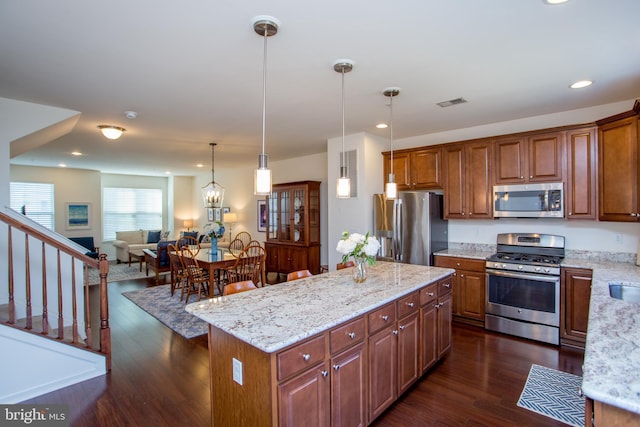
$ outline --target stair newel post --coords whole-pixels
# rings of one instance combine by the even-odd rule
[[[100,332],[100,352],[107,356],[107,370],[111,370],[111,345],[109,321],[108,305],[107,278],[109,267],[106,254],[100,254],[100,259],[99,263],[100,269],[100,315],[101,319]]]
[[[48,320],[47,294],[46,261],[45,242],[42,242],[42,279],[42,302],[43,306],[42,319],[42,334],[44,335],[48,334],[49,327]]]

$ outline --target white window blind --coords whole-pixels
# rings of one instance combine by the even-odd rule
[[[128,188],[117,188],[105,187],[103,191],[103,237],[105,241],[115,240],[116,235],[116,231],[123,231],[143,229],[149,229],[162,230],[162,190],[158,189]]]
[[[10,182],[10,208],[16,211],[24,214],[29,218],[50,230],[54,231],[55,218],[54,205],[54,185],[49,183],[21,182]]]

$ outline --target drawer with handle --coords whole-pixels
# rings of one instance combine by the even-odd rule
[[[420,305],[423,306],[437,299],[438,289],[438,282],[431,284],[420,290]]]
[[[398,318],[402,318],[407,315],[418,310],[420,301],[420,297],[419,292],[414,292],[410,294],[401,298],[397,302],[397,308]]]
[[[325,356],[325,336],[322,335],[299,344],[289,349],[280,352],[277,356],[277,362],[278,380],[284,379],[300,371],[310,367],[324,360]]]
[[[342,326],[337,327],[330,332],[330,350],[331,354],[335,354],[345,349],[353,344],[361,342],[364,340],[365,332],[365,321],[364,317],[360,317],[360,318],[353,320]]]
[[[385,327],[393,324],[396,320],[396,303],[390,303],[374,311],[368,315],[369,333],[370,334],[374,333],[381,329]]]

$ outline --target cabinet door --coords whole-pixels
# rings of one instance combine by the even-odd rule
[[[459,302],[458,310],[456,314],[484,322],[485,318],[485,274],[466,270],[457,270],[459,297],[458,304]],[[456,290],[454,286],[454,292]]]
[[[437,317],[437,312],[436,307],[437,301],[431,301],[421,309],[421,367],[422,371],[421,374],[425,373],[429,368],[435,364],[438,359],[438,352]]]
[[[599,220],[606,221],[637,222],[638,208],[638,148],[637,117],[631,117],[600,126],[598,131],[599,209]]]
[[[525,138],[507,138],[494,140],[495,168],[496,173],[495,180],[495,184],[521,183],[525,181],[525,145],[526,143]]]
[[[445,218],[450,219],[465,218],[466,191],[466,177],[464,148],[461,144],[449,147],[445,147],[444,152],[445,183],[444,196],[444,214]]]
[[[395,401],[397,394],[396,390],[397,384],[397,338],[395,334],[395,324],[382,330],[369,338],[368,348],[369,362],[369,423],[377,417],[388,407]]]
[[[331,362],[331,426],[366,426],[366,368],[365,347],[363,343],[333,358]]]
[[[538,182],[561,181],[563,177],[563,157],[564,133],[560,132],[530,136],[527,141],[528,149],[528,176],[527,178],[529,182]]]
[[[491,162],[492,147],[490,141],[484,141],[471,144],[466,147],[465,163],[466,167],[466,206],[467,218],[478,219],[492,219],[492,179],[490,166]]]
[[[280,247],[277,245],[269,244],[267,241],[265,244],[266,258],[265,265],[267,272],[279,272],[280,267],[280,260],[281,254]]]
[[[436,149],[428,149],[415,151],[411,153],[410,168],[411,166],[412,189],[423,189],[442,188],[441,171],[441,159],[442,155],[440,147]]]
[[[410,387],[420,376],[419,365],[419,312],[414,313],[398,321],[397,338],[398,336],[398,387],[397,394],[400,395]]]
[[[450,293],[438,299],[438,311],[437,315],[438,331],[438,359],[450,350],[451,345],[452,325],[452,294]]]
[[[566,268],[562,270],[561,285],[561,340],[565,343],[583,347],[586,340],[587,325],[592,281],[592,274],[591,270]],[[564,342],[567,340],[571,342]]]
[[[398,190],[407,190],[411,189],[410,158],[410,153],[398,153],[394,152],[393,157],[393,171]],[[391,172],[390,161],[390,153],[385,153],[383,157],[384,165],[384,183],[388,182],[388,176]]]
[[[322,366],[309,370],[278,386],[279,418],[279,425],[292,427],[303,426],[330,426],[329,388],[328,361]]]
[[[566,211],[567,219],[596,219],[596,213],[596,144],[594,127],[567,132],[567,173],[566,196]]]

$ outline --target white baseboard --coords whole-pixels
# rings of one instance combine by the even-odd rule
[[[0,324],[0,379],[0,403],[5,404],[18,403],[46,393],[102,375],[106,374],[106,356],[94,353],[9,327]]]

